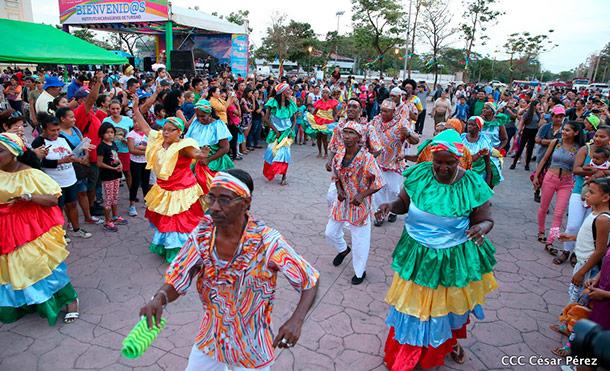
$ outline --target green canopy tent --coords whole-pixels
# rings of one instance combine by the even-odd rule
[[[115,64],[127,64],[128,60],[104,49],[80,39],[52,26],[41,24],[4,19],[0,19],[0,62],[43,64],[90,64],[94,65]]]

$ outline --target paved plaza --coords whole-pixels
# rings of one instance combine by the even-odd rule
[[[125,359],[120,355],[121,341],[138,320],[138,310],[160,286],[167,264],[147,249],[152,233],[144,216],[144,206],[141,201],[138,205],[139,218],[129,218],[130,224],[116,233],[104,232],[100,226],[88,226],[94,237],[88,240],[73,239],[68,260],[69,273],[80,298],[82,318],[70,326],[60,322],[54,327],[49,327],[44,319],[32,314],[10,325],[0,325],[0,371],[55,370],[183,370],[200,321],[201,306],[193,285],[187,295],[169,306],[165,314],[169,324],[144,356],[136,360]],[[350,255],[340,267],[331,266],[335,251],[324,242],[324,230],[327,220],[326,192],[329,184],[329,174],[324,169],[324,160],[316,158],[317,151],[309,145],[292,147],[294,161],[289,170],[289,186],[283,187],[262,178],[262,148],[250,154],[236,165],[252,173],[255,185],[252,213],[279,230],[296,249],[320,271],[320,286],[316,301],[304,325],[300,340],[294,348],[278,352],[273,370],[386,370],[382,359],[384,342],[387,332],[384,321],[388,307],[384,302],[384,295],[392,280],[391,255],[403,227],[403,220],[374,229],[366,279],[361,286],[352,286],[350,280],[353,274]],[[500,361],[503,355],[535,355],[551,357],[550,349],[560,344],[561,337],[549,329],[567,300],[566,288],[572,271],[570,266],[555,267],[536,239],[536,209],[527,172],[521,168],[505,171],[506,180],[498,187],[493,202],[494,229],[490,235],[497,250],[495,273],[500,287],[485,304],[486,320],[472,322],[465,342],[466,362],[459,366],[448,358],[444,369],[479,370],[503,368]],[[285,279],[279,278],[272,323],[276,329],[286,320],[296,305],[298,297]],[[121,187],[123,198],[128,191]],[[126,214],[126,200],[122,205]]]

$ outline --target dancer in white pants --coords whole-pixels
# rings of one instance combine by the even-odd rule
[[[337,152],[345,148],[343,143],[342,130],[348,122],[353,122],[358,123],[364,126],[364,131],[359,144],[375,157],[380,153],[382,148],[380,140],[374,127],[368,124],[365,117],[361,117],[361,102],[356,98],[351,98],[347,101],[346,112],[347,118],[340,118],[333,132],[328,148],[330,153],[326,168],[329,172],[332,171],[332,162]],[[337,198],[337,190],[334,182],[331,182],[327,194],[328,208],[332,208],[333,203]]]
[[[334,201],[325,233],[328,242],[337,249],[338,254],[333,261],[333,266],[339,266],[351,251],[344,238],[343,228],[348,227],[352,233],[352,244],[354,251],[353,263],[355,274],[352,278],[352,284],[361,284],[366,275],[366,264],[370,247],[370,223],[372,195],[384,186],[381,172],[373,156],[360,146],[360,141],[366,127],[355,122],[350,122],[345,125],[342,135],[345,147],[334,156],[331,167],[333,175],[332,179],[336,183],[337,197]]]
[[[396,103],[391,99],[385,99],[381,106],[381,113],[372,120],[371,124],[375,129],[380,139],[382,146],[381,152],[376,159],[382,171],[385,185],[382,189],[374,195],[374,207],[376,208],[381,204],[391,202],[397,198],[402,186],[403,180],[402,175],[403,165],[404,149],[405,143],[412,144],[416,144],[420,141],[418,135],[410,129],[410,123],[408,119],[396,114]],[[395,222],[397,217],[395,214],[388,214],[388,222]],[[375,220],[375,226],[382,226],[383,219]]]

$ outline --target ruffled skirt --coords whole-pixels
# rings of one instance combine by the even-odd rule
[[[151,224],[154,232],[152,241],[149,247],[150,251],[161,256],[168,262],[172,261],[186,241],[189,235],[199,223],[204,214],[204,210],[200,199],[203,194],[201,187],[197,184],[184,189],[170,191],[164,189],[155,184],[148,193],[145,198],[147,205],[145,215]]]
[[[291,128],[282,132],[278,139],[275,132],[271,131],[268,136],[267,139],[268,146],[264,154],[263,174],[270,182],[278,175],[282,175],[287,173],[288,166],[291,161],[291,152],[290,148],[293,142],[294,134]]]
[[[395,272],[392,284],[386,296],[386,302],[391,306],[385,323],[391,328],[386,341],[384,362],[392,371],[412,370],[418,365],[424,368],[429,368],[443,365],[445,356],[450,353],[457,340],[466,336],[466,327],[471,314],[480,319],[484,318],[483,305],[487,294],[498,287],[492,272],[495,261],[494,255],[495,249],[487,239],[480,247],[470,241],[445,249],[432,249],[420,244],[404,232],[393,254],[392,268]]]

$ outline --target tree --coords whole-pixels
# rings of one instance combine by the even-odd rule
[[[415,50],[416,32],[418,24],[419,16],[422,6],[427,6],[427,0],[415,0],[415,12],[413,22],[411,26],[411,30],[410,37],[411,37],[410,44],[411,44],[410,49],[410,54],[415,54]],[[410,78],[411,76],[412,63],[408,65],[408,77]],[[406,58],[412,58],[409,54]],[[406,41],[409,42],[409,40]]]
[[[466,61],[464,69],[464,80],[467,81],[468,68],[472,51],[476,41],[481,39],[481,45],[485,45],[485,40],[489,38],[484,34],[488,26],[495,23],[498,17],[505,13],[495,10],[496,0],[464,0],[466,7],[465,21],[459,26],[463,34],[463,38],[466,42]]]
[[[452,16],[448,9],[448,4],[443,0],[431,0],[422,11],[422,24],[418,31],[421,37],[426,40],[431,48],[431,61],[429,62],[430,68],[435,73],[434,88],[436,88],[440,68],[439,55],[448,37],[452,35],[456,30],[450,26]]]
[[[226,21],[240,25],[249,24],[249,10],[239,10],[236,12],[230,12],[228,16],[220,15],[216,12],[212,12],[211,15],[215,16],[221,19],[225,19]],[[250,33],[252,32],[252,28],[248,27],[248,32]],[[194,9],[199,10],[199,6],[195,6]]]
[[[523,32],[519,33],[514,33],[509,36],[506,42],[503,46],[506,52],[510,57],[509,62],[509,69],[511,73],[508,80],[512,81],[514,71],[519,69],[523,70],[525,66],[530,66],[534,60],[539,67],[538,59],[540,54],[557,46],[557,44],[553,44],[548,35],[546,34],[533,35],[529,32]],[[547,33],[552,33],[555,31],[551,29]]]
[[[256,56],[271,61],[278,59],[280,75],[282,75],[284,62],[287,58],[289,45],[290,40],[286,23],[286,15],[284,14],[274,13],[271,18],[271,23],[268,28],[267,26],[266,35],[263,39],[260,47],[256,51]]]
[[[106,42],[96,39],[94,33],[88,29],[77,29],[72,32],[72,35],[84,40],[90,43],[106,49],[111,49],[111,46],[106,43]]]
[[[353,14],[352,18],[354,33],[361,47],[372,48],[377,52],[377,61],[380,74],[380,79],[383,75],[383,59],[385,54],[396,45],[402,41],[401,32],[406,27],[406,18],[400,2],[389,0],[352,0],[352,10]]]
[[[287,27],[286,31],[288,40],[287,59],[296,63],[300,66],[305,65],[309,56],[308,47],[316,44],[317,39],[314,31],[309,23],[291,20]]]

